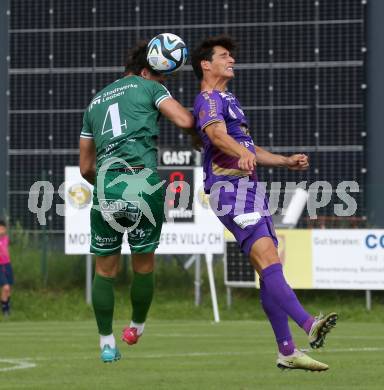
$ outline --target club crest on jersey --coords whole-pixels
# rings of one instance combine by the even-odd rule
[[[249,136],[250,134],[248,127],[247,127],[243,125],[242,126],[241,124],[240,129],[243,133],[244,134]]]

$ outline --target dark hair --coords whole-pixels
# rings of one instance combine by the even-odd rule
[[[6,227],[7,226],[5,221],[4,220],[0,220],[0,226]]]
[[[159,73],[153,70],[148,63],[146,57],[147,47],[148,41],[139,41],[137,45],[129,50],[125,66],[124,74],[132,73],[139,76],[143,68],[148,69],[153,75],[158,75]]]
[[[191,57],[192,66],[196,76],[200,81],[203,77],[203,72],[201,66],[201,61],[205,60],[212,61],[212,57],[215,46],[221,46],[228,50],[232,54],[236,48],[236,44],[230,36],[226,35],[221,35],[214,37],[210,37],[202,41],[193,51]]]

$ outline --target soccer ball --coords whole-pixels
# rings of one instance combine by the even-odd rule
[[[188,50],[183,40],[177,35],[170,33],[163,33],[154,37],[149,43],[147,47],[147,60],[152,69],[159,73],[168,74],[172,73],[180,69],[185,64],[188,54]]]

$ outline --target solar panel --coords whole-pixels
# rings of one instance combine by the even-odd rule
[[[358,206],[357,217],[365,217],[365,126],[364,121],[365,99],[365,43],[366,2],[359,0],[173,0],[165,2],[154,0],[81,0],[33,0],[11,0],[9,37],[10,41],[10,103],[9,110],[10,136],[9,213],[12,221],[19,221],[26,229],[39,229],[37,222],[27,210],[28,191],[32,183],[46,175],[54,183],[55,191],[64,179],[64,166],[78,164],[77,152],[82,113],[93,95],[101,88],[121,75],[127,49],[140,39],[148,39],[158,33],[169,31],[182,36],[191,49],[204,37],[225,32],[232,35],[238,43],[236,78],[229,87],[238,97],[249,120],[253,137],[259,145],[279,153],[307,152],[312,160],[309,172],[298,174],[279,169],[259,168],[260,179],[271,181],[329,180],[334,186],[341,180],[358,180],[361,191],[357,196]],[[172,94],[190,108],[199,87],[189,65],[168,82]],[[187,140],[174,126],[162,119],[159,146],[185,147]],[[63,228],[63,218],[53,212],[48,229],[60,232]],[[333,204],[320,211],[323,216],[332,215]],[[299,225],[305,226],[309,223],[304,216]],[[336,222],[329,218],[326,226],[334,226]]]

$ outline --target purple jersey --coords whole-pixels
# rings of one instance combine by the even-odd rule
[[[271,217],[268,212],[268,201],[265,195],[265,187],[261,186],[254,170],[250,177],[238,167],[238,159],[226,154],[213,145],[204,130],[207,126],[215,122],[225,122],[228,134],[236,141],[246,147],[255,154],[255,147],[252,139],[249,134],[247,121],[238,101],[234,95],[228,92],[220,92],[215,90],[211,92],[202,92],[196,97],[194,107],[194,114],[197,130],[204,144],[204,154],[205,192],[210,194],[210,202],[212,209],[227,229],[233,233],[242,251],[246,254],[250,253],[253,243],[261,237],[271,237],[276,247],[278,244]],[[225,189],[220,185],[213,186],[217,182],[229,182]]]
[[[238,167],[238,158],[232,157],[226,154],[213,145],[204,130],[207,126],[215,122],[225,122],[228,134],[236,140],[240,144],[246,147],[255,154],[254,143],[249,134],[248,125],[243,111],[237,99],[232,93],[213,90],[212,92],[202,91],[196,98],[194,104],[194,115],[196,123],[196,128],[204,144],[204,162],[203,166],[205,174],[205,182],[204,184],[205,192],[209,193],[210,189],[215,182],[227,180],[232,181],[248,175]],[[255,172],[251,179],[257,180]]]

